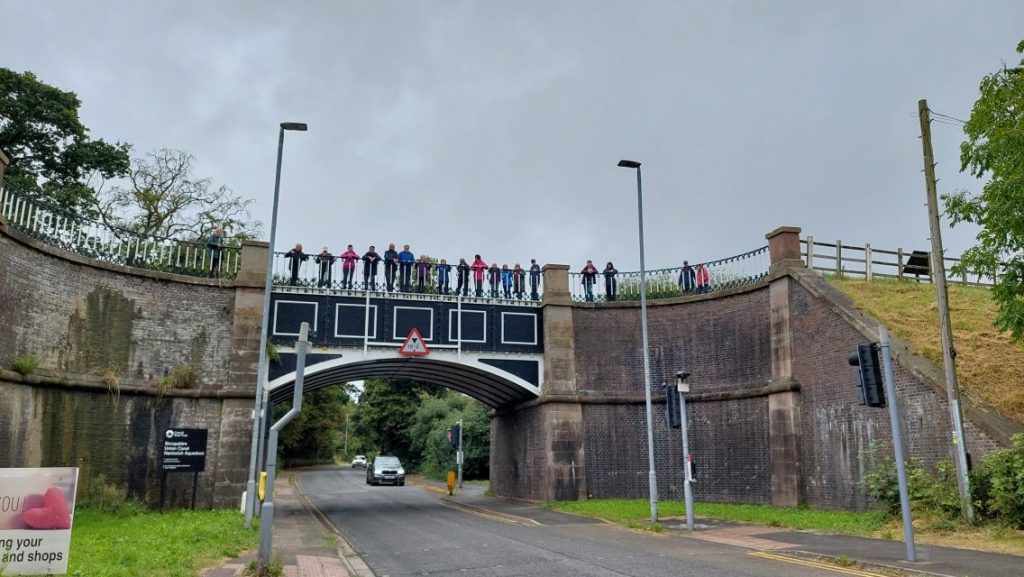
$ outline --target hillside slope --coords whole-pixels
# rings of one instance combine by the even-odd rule
[[[1011,343],[1008,333],[1001,333],[993,324],[997,308],[987,289],[954,285],[949,285],[950,310],[958,374],[962,393],[977,403],[988,406],[1019,423],[1024,423],[1024,343]],[[941,367],[943,362],[935,291],[933,285],[906,281],[867,281],[830,278],[831,282],[851,299],[856,307],[885,323],[893,333],[913,345],[917,352]]]

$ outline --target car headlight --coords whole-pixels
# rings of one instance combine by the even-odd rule
[[[403,468],[399,468],[398,470],[397,468],[397,474],[400,475],[404,475],[405,473],[404,469]]]

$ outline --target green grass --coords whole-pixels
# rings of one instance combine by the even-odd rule
[[[885,523],[884,515],[880,512],[855,512],[829,511],[804,508],[783,508],[764,505],[753,505],[710,503],[695,503],[695,517],[720,519],[802,530],[810,530],[858,535],[868,535],[880,529]],[[556,510],[600,518],[631,527],[640,527],[649,522],[650,509],[648,500],[602,499],[585,501],[547,503],[547,506]],[[663,501],[658,504],[660,518],[686,516],[683,503],[676,501]]]
[[[225,557],[235,557],[242,551],[255,546],[258,535],[257,529],[245,530],[241,514],[233,510],[199,511],[177,510],[165,513],[145,512],[128,515],[112,515],[88,509],[80,509],[75,513],[68,572],[73,577],[131,577],[144,575],[152,577],[194,577],[198,571]]]
[[[976,402],[989,406],[1020,423],[1024,423],[1024,397],[1021,393],[1021,384],[1024,380],[1024,342],[1012,342],[1008,333],[999,331],[994,325],[998,309],[989,289],[951,284],[948,288],[950,314],[956,352],[957,371],[962,392]],[[831,282],[851,299],[855,306],[889,326],[893,333],[910,343],[918,353],[942,367],[943,362],[935,290],[933,285],[906,281],[867,281],[830,278]]]

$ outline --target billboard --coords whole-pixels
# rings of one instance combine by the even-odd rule
[[[0,468],[0,575],[50,574],[66,574],[74,513],[78,473],[78,468]]]

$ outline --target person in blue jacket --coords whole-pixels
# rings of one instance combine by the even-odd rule
[[[438,294],[447,295],[450,293],[450,275],[451,265],[447,264],[446,259],[442,258],[436,266],[437,276]]]
[[[398,255],[399,265],[400,286],[399,290],[403,292],[410,292],[411,288],[411,279],[412,267],[416,260],[414,254],[410,251],[410,247],[407,243]]]
[[[502,264],[501,279],[504,299],[512,299],[511,291],[512,293],[513,275],[507,264]]]

